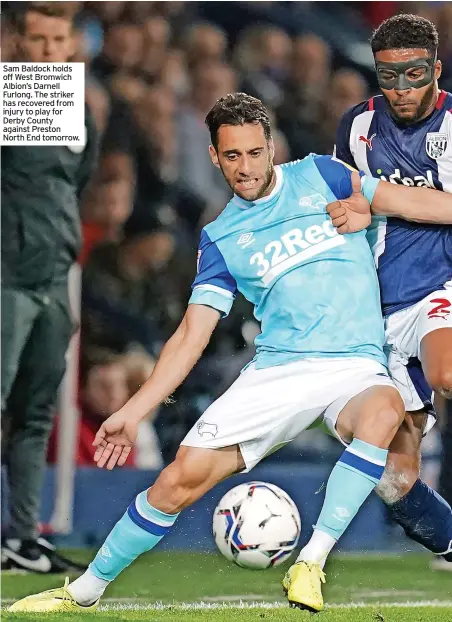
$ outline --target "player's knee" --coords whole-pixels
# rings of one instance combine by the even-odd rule
[[[398,467],[391,459],[388,459],[383,475],[378,484],[375,490],[378,495],[387,505],[391,505],[403,498],[412,488],[418,477],[418,469],[416,464],[408,466],[406,465],[402,468]]]
[[[398,395],[395,399],[391,398],[383,399],[373,405],[360,420],[359,431],[355,433],[355,437],[383,448],[387,448],[396,434],[404,418],[404,407],[401,399]]]
[[[166,513],[171,514],[177,513],[189,505],[195,500],[197,488],[203,483],[204,475],[191,468],[188,461],[177,457],[176,460],[162,471],[154,485],[150,490],[148,496],[148,500],[160,510]]]
[[[452,399],[452,363],[450,366],[446,366],[438,368],[434,373],[430,375],[427,379],[430,385],[435,392],[439,394],[446,399]]]

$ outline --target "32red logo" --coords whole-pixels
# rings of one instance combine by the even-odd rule
[[[450,307],[452,307],[452,303],[448,300],[443,298],[438,298],[430,300],[430,302],[435,305],[428,313],[428,318],[431,319],[436,318],[440,318],[446,320],[447,316],[451,313]]]

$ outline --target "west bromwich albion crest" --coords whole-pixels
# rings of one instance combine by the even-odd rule
[[[446,133],[433,132],[427,133],[426,140],[426,151],[429,157],[433,159],[437,159],[441,157],[445,152],[447,148],[448,141],[448,137]]]

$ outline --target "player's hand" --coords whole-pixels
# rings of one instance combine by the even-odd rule
[[[108,418],[101,426],[96,435],[93,444],[97,448],[95,452],[94,459],[98,467],[102,468],[106,466],[107,470],[112,470],[116,466],[123,466],[132,448],[137,436],[139,422],[134,419],[128,414],[120,410]]]
[[[328,204],[326,208],[332,220],[333,225],[340,234],[352,233],[360,231],[368,227],[371,222],[371,208],[369,203],[362,193],[359,172],[353,171],[351,178],[353,192],[349,198],[342,200],[338,200]]]

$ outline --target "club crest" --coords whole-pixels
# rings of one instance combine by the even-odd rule
[[[426,151],[429,157],[436,160],[442,156],[445,152],[447,148],[448,142],[448,137],[446,133],[433,132],[431,133],[427,133],[426,140]]]

